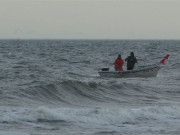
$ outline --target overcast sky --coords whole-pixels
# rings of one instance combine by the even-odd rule
[[[8,38],[21,39],[180,39],[180,0],[0,0],[0,39]]]

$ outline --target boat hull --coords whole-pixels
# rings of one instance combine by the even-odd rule
[[[141,77],[145,78],[148,77],[156,77],[158,73],[158,71],[160,68],[160,67],[156,65],[157,66],[154,66],[146,67],[134,70],[120,71],[103,71],[101,70],[98,72],[101,77],[107,77],[122,78],[126,78]]]

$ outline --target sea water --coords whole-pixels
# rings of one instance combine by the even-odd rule
[[[176,40],[21,40],[17,42],[16,40],[0,40],[0,131],[0,135],[165,135],[180,135],[180,45],[180,41]],[[98,71],[102,68],[107,67],[113,70],[113,64],[119,53],[124,60],[129,55],[132,50],[138,61],[135,68],[148,65],[158,64],[166,54],[170,54],[169,58],[161,68],[158,73],[157,77],[145,78],[102,78],[98,75]],[[126,63],[123,68],[126,70]]]

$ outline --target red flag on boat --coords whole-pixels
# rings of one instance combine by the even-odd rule
[[[164,58],[164,59],[159,62],[162,64],[164,64],[167,59],[168,59],[170,55],[168,53]]]

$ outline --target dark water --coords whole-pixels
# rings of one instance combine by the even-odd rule
[[[180,54],[180,41],[160,40],[75,40],[21,40],[18,44],[16,40],[0,40],[0,117],[0,134],[5,135],[72,135],[76,134],[87,135],[146,135],[180,134]],[[126,58],[132,50],[134,52],[138,61],[135,67],[156,64],[167,54],[170,54],[170,58],[166,61],[165,65],[162,65],[157,77],[147,78],[100,78],[98,74],[98,70],[103,67],[108,67],[113,70],[113,64],[118,54],[122,54],[122,58]]]

